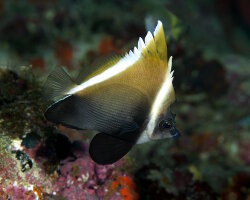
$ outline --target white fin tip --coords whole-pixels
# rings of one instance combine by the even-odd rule
[[[140,36],[138,43],[138,49],[140,52],[145,48],[147,47],[145,45],[142,38]]]
[[[134,53],[136,56],[140,56],[140,53],[136,47],[134,47]]]
[[[175,70],[173,70],[170,75],[172,76],[170,77],[173,77],[174,71]]]
[[[172,64],[172,55],[169,59],[168,64],[168,72],[170,73],[171,72]]]
[[[147,47],[148,45],[151,41],[152,40],[154,40],[151,32],[148,32],[145,38],[145,43]]]
[[[133,56],[134,55],[132,51],[130,49],[129,54],[129,56]]]
[[[158,23],[154,31],[154,36],[156,36],[156,35],[162,26],[162,22],[159,20],[158,19]]]

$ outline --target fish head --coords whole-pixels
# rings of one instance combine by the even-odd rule
[[[161,114],[157,120],[152,134],[151,137],[152,140],[156,140],[170,138],[177,138],[181,135],[179,131],[175,128],[175,116],[177,115],[172,113],[170,107],[167,111],[167,112]]]
[[[172,63],[172,57],[170,57],[166,73],[165,78],[159,90],[153,103],[149,117],[148,123],[145,131],[150,139],[153,140],[157,140],[161,139],[177,137],[181,135],[180,134],[179,132],[175,127],[175,116],[176,115],[171,112],[171,107],[175,101],[175,93],[172,81],[173,81],[173,70],[171,73]]]

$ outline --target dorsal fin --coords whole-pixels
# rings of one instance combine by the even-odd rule
[[[138,46],[134,47],[133,51],[131,50],[125,56],[123,59],[131,60],[135,60],[146,59],[149,57],[153,57],[164,61],[165,63],[167,60],[167,48],[164,31],[163,26],[161,21],[158,21],[158,23],[155,29],[153,35],[149,30],[144,40],[140,37],[138,41]]]
[[[165,37],[163,26],[161,21],[158,21],[158,23],[155,29],[154,34],[154,39],[157,52],[159,56],[162,60],[166,60],[167,58],[167,46],[166,42]]]
[[[155,41],[151,32],[148,32],[145,38],[145,43],[149,54],[152,54],[152,56],[156,56],[157,54],[157,49],[155,43]]]
[[[149,30],[145,38],[145,43],[141,37],[140,37],[138,41],[138,46],[126,53],[124,57],[123,58],[119,57],[121,56],[115,55],[108,59],[104,65],[100,66],[97,65],[99,68],[95,71],[82,80],[82,82],[86,81],[91,78],[99,74],[100,74],[107,69],[112,66],[119,62],[121,59],[128,60],[139,60],[142,54],[145,57],[149,56],[158,57],[163,60],[166,61],[167,55],[167,51],[165,38],[163,26],[161,21],[158,21],[158,23],[154,31],[154,37],[150,31]],[[97,67],[93,67],[94,70]]]
[[[167,48],[164,31],[163,26],[161,21],[158,21],[158,23],[154,31],[154,36],[149,30],[145,38],[145,43],[142,38],[139,38],[138,45],[138,49],[137,53],[141,54],[145,57],[150,56],[157,57],[164,61],[166,61],[167,57]],[[134,53],[135,55],[135,51],[134,49]]]
[[[154,32],[154,38],[152,33],[148,32],[147,36],[145,38],[145,43],[140,36],[138,43],[138,47],[134,47],[133,52],[131,49],[128,54],[127,52],[124,57],[120,59],[120,58],[110,63],[106,64],[98,70],[86,78],[88,79],[83,80],[82,84],[80,84],[76,87],[71,89],[67,94],[74,94],[86,88],[94,85],[109,79],[114,76],[124,71],[133,66],[138,62],[142,65],[149,62],[154,66],[158,66],[159,65],[152,62],[158,62],[160,59],[167,69],[167,51],[165,37],[163,27],[161,22],[159,20]],[[150,60],[147,59],[150,58]]]

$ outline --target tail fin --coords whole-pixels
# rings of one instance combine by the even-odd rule
[[[51,73],[49,75],[44,85],[45,90],[45,94],[46,98],[53,100],[60,98],[67,95],[67,93],[70,89],[76,85],[68,73],[61,67],[55,67]]]

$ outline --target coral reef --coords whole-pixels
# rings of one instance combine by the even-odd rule
[[[1,96],[1,105],[0,118],[1,122],[0,153],[0,199],[11,199],[15,200],[24,199],[30,200],[37,199],[71,199],[80,200],[101,198],[102,199],[124,199],[126,195],[126,199],[138,199],[133,197],[127,197],[130,193],[137,195],[136,187],[131,176],[125,169],[128,165],[125,159],[115,164],[104,166],[98,165],[91,160],[88,154],[88,143],[84,141],[71,141],[52,126],[45,121],[41,110],[44,104],[41,95],[37,95],[40,91],[39,85],[35,84],[29,79],[24,79],[14,72],[8,69],[1,69],[1,77],[0,82],[3,83],[0,88]],[[114,187],[114,181],[116,181],[116,177],[123,177],[131,182],[124,184],[122,181],[121,186]],[[12,91],[16,93],[15,98],[8,96],[8,91]],[[18,87],[20,83],[27,86],[22,88]],[[24,100],[26,106],[23,106]],[[6,82],[6,78],[10,79]]]

